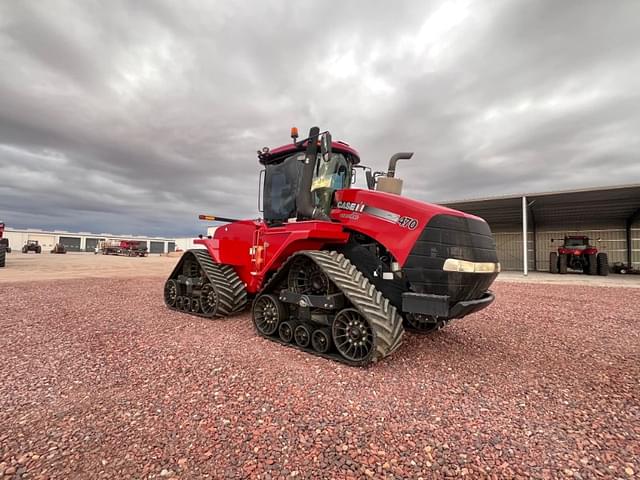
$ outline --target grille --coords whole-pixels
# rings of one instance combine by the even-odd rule
[[[477,262],[497,262],[496,246],[488,224],[481,220],[442,214],[434,216],[425,227],[407,259],[403,268],[406,278],[410,284],[411,290],[415,292],[449,296],[451,303],[480,298],[489,287],[498,274],[489,274],[449,272],[441,270],[447,257]]]

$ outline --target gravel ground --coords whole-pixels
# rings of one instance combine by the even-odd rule
[[[48,283],[0,285],[0,474],[25,478],[338,478],[519,477],[630,478],[640,473],[640,289],[496,283],[498,301],[489,308],[428,337],[408,335],[402,349],[389,359],[369,369],[350,368],[257,338],[246,314],[226,320],[208,321],[165,310],[161,300],[162,278],[69,280]]]

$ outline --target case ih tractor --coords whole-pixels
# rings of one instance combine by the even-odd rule
[[[26,244],[22,247],[22,253],[26,254],[32,251],[36,253],[36,254],[40,254],[42,252],[42,248],[39,244],[37,240],[28,240]]]
[[[4,267],[6,262],[6,254],[12,252],[9,246],[9,242],[8,238],[3,238],[4,233],[5,225],[4,223],[0,222],[0,268]]]
[[[609,272],[608,257],[606,253],[598,252],[597,248],[591,245],[588,236],[565,236],[562,246],[558,247],[557,252],[550,252],[550,273],[555,273],[566,274],[569,269],[578,270],[590,275],[601,275],[606,276]]]
[[[361,166],[358,152],[344,142],[332,142],[330,134],[313,127],[305,140],[297,141],[297,129],[292,129],[293,143],[271,150],[266,147],[257,153],[263,167],[263,220],[240,220],[202,215],[201,220],[230,222],[216,230],[213,236],[194,241],[207,249],[185,251],[165,284],[164,299],[169,308],[205,317],[224,317],[242,310],[252,298],[252,319],[258,334],[265,338],[352,365],[362,366],[385,358],[400,346],[405,328],[421,332],[437,329],[449,322],[485,308],[495,299],[489,288],[500,269],[490,228],[484,220],[461,212],[401,196],[402,180],[395,178],[396,161],[411,158],[412,153],[397,153],[391,158],[388,171],[372,173],[370,168]],[[364,170],[368,189],[351,188],[357,167]]]

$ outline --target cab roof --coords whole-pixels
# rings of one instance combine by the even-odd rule
[[[305,141],[283,145],[271,150],[263,151],[258,152],[259,162],[264,165],[268,164],[277,163],[286,157],[293,153],[306,151],[308,140]],[[346,143],[341,141],[332,141],[332,151],[334,152],[350,154],[353,160],[353,164],[358,164],[360,160],[359,152]]]

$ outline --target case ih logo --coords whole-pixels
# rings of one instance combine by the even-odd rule
[[[341,209],[353,212],[362,212],[395,223],[404,228],[411,230],[415,230],[419,224],[418,220],[407,216],[402,216],[396,213],[375,207],[364,205],[366,204],[344,201],[339,201],[336,206]],[[353,216],[353,214],[349,216],[341,213],[341,218],[347,218],[352,220],[356,220],[360,217],[357,215]]]
[[[339,201],[337,205],[340,209],[348,210],[356,212],[362,212],[366,205],[355,203],[356,202]]]

